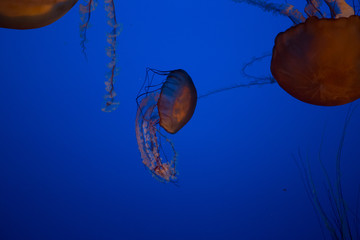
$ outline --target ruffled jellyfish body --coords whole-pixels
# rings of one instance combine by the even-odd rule
[[[280,86],[291,95],[301,101],[317,105],[330,106],[345,104],[360,98],[360,20],[359,16],[352,16],[348,18],[330,19],[319,19],[315,17],[307,19],[305,23],[299,24],[278,35],[275,40],[275,44],[271,64],[271,71]]]

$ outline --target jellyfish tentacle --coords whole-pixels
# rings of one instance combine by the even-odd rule
[[[101,110],[105,112],[109,112],[115,110],[119,104],[115,99],[116,95],[115,88],[115,78],[118,74],[118,69],[116,63],[117,63],[116,59],[117,57],[116,53],[117,37],[121,33],[122,29],[122,25],[118,24],[116,19],[115,10],[115,5],[113,0],[105,0],[105,9],[107,13],[107,23],[112,29],[107,35],[107,43],[109,44],[106,49],[106,55],[111,59],[107,66],[110,70],[110,72],[106,74],[105,89],[107,93],[104,97],[105,101],[105,105]],[[80,31],[81,42],[80,43],[85,58],[87,58],[86,51],[87,34],[87,30],[89,27],[91,15],[92,11],[94,11],[97,5],[97,0],[85,0],[85,4],[81,4],[80,7],[81,20]]]
[[[358,106],[354,107],[351,105],[347,113],[342,133],[337,151],[336,160],[336,172],[334,185],[331,181],[327,169],[326,169],[321,157],[321,151],[324,138],[324,133],[320,145],[319,155],[318,155],[320,164],[326,180],[325,185],[330,208],[330,213],[326,211],[325,206],[318,196],[316,187],[313,179],[309,160],[306,156],[305,161],[299,152],[298,157],[294,158],[297,165],[301,173],[301,177],[307,194],[310,198],[312,204],[317,214],[323,220],[325,228],[327,228],[332,239],[355,239],[354,236],[358,236],[358,228],[357,224],[358,218],[357,208],[354,214],[352,210],[351,210],[344,199],[341,178],[341,160],[345,137],[351,117]],[[351,221],[350,214],[353,214],[353,226]],[[356,200],[359,204],[359,195]]]
[[[95,0],[85,0],[84,3],[86,4],[80,4],[80,5],[79,9],[81,18],[80,31],[80,36],[81,40],[80,44],[82,51],[83,55],[84,53],[85,58],[87,58],[86,51],[87,34],[87,30],[89,27],[90,20],[92,11],[94,11],[97,6],[97,1]]]
[[[354,10],[351,6],[347,4],[345,0],[324,0],[325,2],[328,6],[333,17],[337,18],[344,17],[349,17],[355,14]]]
[[[273,14],[277,14],[286,16],[290,18],[294,23],[295,24],[297,24],[305,21],[305,19],[301,13],[296,9],[295,9],[293,5],[289,4],[282,4],[272,3],[267,1],[261,0],[232,0],[235,2],[240,3],[244,2],[248,4],[256,6],[267,12],[272,12]]]
[[[272,53],[266,53],[261,56],[257,57],[253,57],[250,61],[244,64],[241,70],[243,75],[247,78],[250,79],[252,79],[252,82],[256,82],[260,83],[265,82],[274,83],[276,82],[274,78],[271,75],[271,74],[268,76],[255,76],[247,73],[246,69],[252,65],[256,62],[263,60],[264,58],[271,57],[272,55]]]
[[[358,188],[356,200],[356,209],[354,214],[355,218],[354,225],[355,225],[355,229],[356,239],[360,239],[359,228],[360,230],[359,218],[360,218],[359,214],[360,198],[360,186],[359,184]]]
[[[151,93],[142,99],[139,105],[136,118],[136,136],[143,163],[158,180],[168,181],[166,182],[172,181],[176,179],[176,175],[175,164],[177,155],[174,146],[171,141],[162,134],[160,132],[157,128],[160,119],[156,108],[159,97],[159,93]],[[156,134],[160,134],[160,137],[165,137],[166,141],[170,144],[174,152],[174,158],[170,161],[164,162],[160,155],[160,150],[161,146],[159,143],[159,138]]]
[[[289,17],[291,21],[295,24],[299,24],[300,23],[305,22],[306,19],[305,18],[299,10],[294,7],[294,6],[290,4],[286,4],[282,10],[281,13],[282,14]]]
[[[341,181],[341,160],[344,142],[345,141],[346,133],[351,118],[354,112],[358,107],[359,105],[352,107],[352,105],[350,105],[349,109],[346,115],[345,122],[337,153],[336,160],[336,187],[338,200],[339,210],[339,218],[341,221],[341,233],[353,240],[352,236],[349,218],[348,215],[348,208],[343,196],[343,193]]]
[[[307,5],[306,5],[304,10],[306,14],[310,17],[311,16],[315,16],[319,18],[323,18],[324,16],[320,10],[321,1],[319,0],[307,0]]]
[[[247,73],[246,69],[251,66],[256,62],[260,61],[265,58],[268,57],[272,56],[272,53],[265,53],[265,54],[259,57],[255,57],[250,60],[250,61],[243,65],[242,69],[241,69],[243,76],[251,80],[251,81],[247,82],[234,84],[207,92],[198,96],[198,100],[199,99],[210,96],[214,94],[215,94],[239,88],[242,88],[254,86],[260,86],[265,85],[272,84],[276,83],[276,81],[271,75],[267,76],[257,76]]]
[[[315,197],[313,197],[313,190],[309,181],[308,172],[310,171],[305,166],[300,149],[299,149],[297,155],[293,154],[292,155],[294,161],[300,173],[301,181],[304,186],[306,194],[315,212],[318,212],[318,205]],[[316,217],[321,229],[322,235],[324,240],[326,239],[324,230],[320,220],[324,217],[320,214],[316,214]]]
[[[153,151],[148,151],[153,149],[153,131],[154,125],[151,121],[151,117],[154,111],[158,97],[159,96],[154,94],[150,94],[144,98],[140,103],[137,113],[136,120],[136,134],[139,145],[139,149],[141,153],[142,158],[145,165],[150,165],[154,157]]]
[[[266,85],[275,83],[276,82],[270,79],[268,81],[258,82],[253,82],[241,84],[236,84],[226,87],[225,87],[207,92],[207,93],[202,94],[198,96],[198,99],[201,99],[212,95],[234,89],[247,87],[256,86]]]
[[[117,23],[115,12],[115,5],[113,0],[105,0],[105,9],[107,13],[107,23],[112,29],[107,35],[107,43],[109,44],[106,49],[106,55],[110,58],[110,62],[108,63],[108,67],[110,71],[107,75],[107,81],[105,82],[107,94],[104,97],[105,101],[105,105],[101,110],[105,112],[109,112],[115,110],[119,104],[119,102],[115,101],[116,94],[115,89],[115,78],[118,74],[118,69],[116,64],[117,62],[117,55],[116,50],[117,42],[117,38],[120,34],[122,30],[122,25]]]

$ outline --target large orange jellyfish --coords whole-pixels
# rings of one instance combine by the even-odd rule
[[[293,21],[295,25],[284,32],[280,33],[276,38],[271,61],[271,71],[278,84],[287,92],[294,97],[304,102],[317,105],[328,106],[334,106],[348,103],[360,98],[360,20],[359,16],[354,15],[354,9],[343,0],[324,0],[330,10],[330,18],[326,18],[326,15],[320,11],[320,0],[308,0],[305,8],[305,12],[308,17],[307,19],[297,10],[291,4],[280,4],[270,3],[260,0],[232,0],[236,2],[245,2],[260,7],[267,11],[287,16]]]
[[[31,29],[43,27],[53,23],[63,16],[76,4],[78,0],[0,0],[0,28],[21,29]],[[114,89],[115,78],[117,74],[116,59],[116,51],[117,37],[121,31],[120,26],[117,22],[115,12],[114,0],[104,0],[105,8],[107,15],[107,24],[111,27],[111,31],[107,35],[107,41],[109,45],[106,49],[107,56],[111,59],[107,67],[111,70],[107,75],[107,81],[105,82],[107,94],[105,96],[105,106],[101,109],[104,111],[110,111],[116,109],[118,104],[115,100],[116,94]],[[84,0],[85,4],[80,4],[81,24],[80,26],[81,46],[83,52],[86,57],[86,51],[87,31],[90,21],[91,15],[97,4],[97,0]]]
[[[170,71],[160,71],[152,69],[147,69],[146,75],[145,86],[146,80],[148,85],[142,88],[137,98],[138,108],[136,118],[136,136],[138,145],[144,165],[149,169],[153,176],[162,181],[173,182],[176,180],[176,159],[177,155],[173,143],[161,131],[160,127],[169,133],[174,134],[184,127],[191,118],[195,110],[197,99],[197,91],[190,76],[185,71],[181,69]],[[173,156],[170,160],[161,144],[161,138],[164,138],[170,145]],[[159,84],[153,85],[154,75],[166,76],[166,80]],[[149,75],[150,71],[152,74],[151,78]]]

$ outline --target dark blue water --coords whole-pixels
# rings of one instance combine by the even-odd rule
[[[232,90],[200,99],[193,118],[181,131],[171,137],[179,154],[177,168],[179,175],[179,185],[159,183],[143,166],[135,136],[136,95],[144,79],[146,67],[168,70],[182,68],[190,74],[200,95],[211,90],[246,81],[241,71],[242,66],[253,58],[271,52],[275,36],[293,25],[288,18],[265,13],[255,7],[226,0],[219,1],[191,0],[178,1],[158,0],[154,1],[135,0],[131,1],[116,1],[117,21],[123,24],[123,30],[118,39],[118,57],[119,75],[116,79],[116,89],[120,104],[117,110],[110,113],[102,112],[105,76],[109,59],[105,56],[107,25],[102,1],[93,13],[88,34],[87,61],[81,53],[79,31],[80,18],[77,5],[58,21],[44,28],[23,31],[0,29],[0,240],[35,239],[118,239],[122,240],[153,239],[170,240],[197,239],[282,239],[287,240],[322,239],[321,228],[301,180],[301,176],[292,156],[300,151],[312,165],[312,172],[321,198],[326,202],[325,179],[318,160],[320,143],[323,138],[322,158],[329,171],[330,179],[334,179],[336,155],[349,105],[334,107],[319,107],[300,102],[283,91],[277,84]],[[350,120],[344,144],[341,169],[344,197],[352,209],[356,209],[356,198],[360,177],[360,126],[360,108]],[[253,74],[261,76],[270,74],[270,57],[247,69]],[[303,9],[305,2],[297,1],[296,6]]]

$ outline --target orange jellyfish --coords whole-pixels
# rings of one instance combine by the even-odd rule
[[[31,29],[43,27],[53,23],[63,16],[76,4],[78,0],[0,0],[0,28],[21,29]],[[117,37],[121,31],[120,26],[117,22],[115,12],[114,0],[104,0],[105,8],[107,15],[107,24],[111,27],[111,31],[107,35],[107,40],[108,46],[106,49],[106,53],[110,60],[108,64],[109,72],[106,76],[107,80],[105,83],[107,93],[105,96],[105,106],[101,109],[107,112],[116,109],[118,103],[115,99],[116,95],[114,86],[117,73],[116,58],[116,51]],[[91,15],[97,4],[97,0],[84,0],[85,4],[80,4],[81,24],[80,26],[81,46],[83,52],[86,57],[86,51],[87,31],[90,21]]]
[[[354,15],[354,9],[343,0],[324,0],[330,10],[330,18],[326,18],[326,14],[320,11],[320,0],[309,0],[305,8],[305,12],[308,17],[307,19],[297,10],[291,4],[280,4],[270,3],[259,0],[233,0],[236,2],[244,2],[258,6],[267,11],[287,16],[293,21],[295,25],[284,32],[278,34],[275,40],[270,68],[273,76],[281,87],[292,96],[304,102],[317,105],[326,106],[332,106],[345,104],[360,98],[360,20],[359,16]]]
[[[173,182],[177,179],[176,164],[176,159],[177,155],[173,143],[161,132],[161,128],[170,134],[174,134],[184,127],[191,118],[195,110],[197,99],[197,92],[192,80],[186,71],[181,69],[169,71],[160,71],[148,68],[146,72],[146,76],[144,86],[147,80],[147,87],[142,87],[137,98],[138,108],[136,118],[136,136],[138,145],[143,163],[150,171],[152,175],[161,181]],[[170,145],[173,156],[170,160],[160,142],[163,137]],[[152,82],[155,75],[162,76],[166,76],[166,80],[153,86]],[[153,76],[148,76],[150,72]]]
[[[54,22],[60,18],[65,14],[76,4],[78,0],[0,0],[0,28],[23,29],[30,29],[43,27],[50,24]]]

